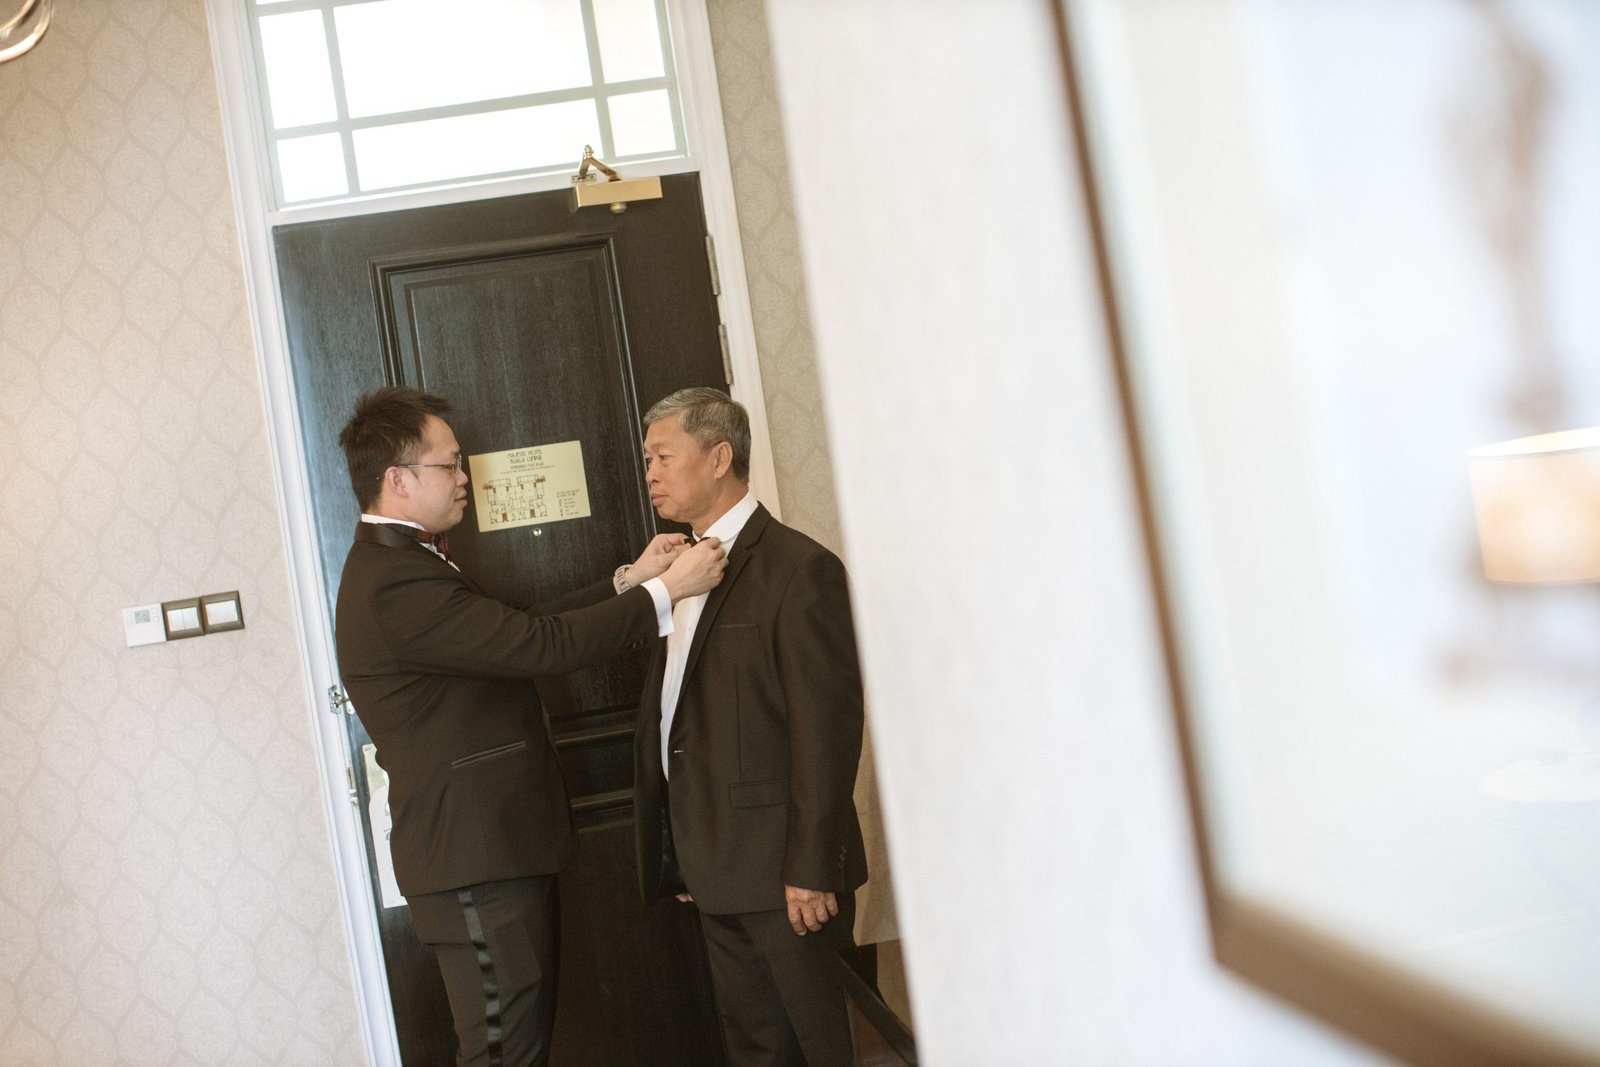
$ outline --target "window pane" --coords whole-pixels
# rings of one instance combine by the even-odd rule
[[[654,0],[594,0],[594,10],[604,81],[615,82],[664,76],[662,48]]]
[[[336,8],[335,19],[348,108],[351,117],[364,117],[510,97],[592,84],[580,4],[575,0],[454,0],[448,5],[432,0],[384,0]]]
[[[673,124],[669,97],[665,89],[614,97],[609,100],[609,105],[615,155],[620,158],[628,156],[669,152],[676,148],[676,136]]]
[[[262,17],[259,25],[274,128],[279,129],[330,121],[337,118],[323,17],[321,11],[305,11]]]
[[[349,192],[341,137],[337,132],[283,140],[277,146],[284,202],[288,203],[343,195]]]
[[[473,176],[542,168],[569,162],[575,167],[585,144],[599,144],[597,113],[593,99],[357,130],[353,136],[361,190],[372,190]]]

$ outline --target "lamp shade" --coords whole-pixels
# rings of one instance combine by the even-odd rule
[[[1567,582],[1600,580],[1600,426],[1525,437],[1468,451],[1469,474],[1485,574],[1490,580],[1506,582]]]

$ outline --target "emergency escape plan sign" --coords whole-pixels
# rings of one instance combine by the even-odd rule
[[[590,516],[591,512],[580,440],[575,440],[469,456],[469,468],[479,532],[492,532]]]

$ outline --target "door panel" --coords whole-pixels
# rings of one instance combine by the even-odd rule
[[[592,797],[575,805],[580,844],[574,860],[563,872],[562,983],[551,1062],[562,1067],[614,1067],[625,1064],[664,1064],[698,1067],[722,1063],[721,1041],[710,990],[710,975],[692,906],[668,900],[638,914],[641,936],[619,936],[616,916],[598,908],[567,906],[573,900],[606,895],[617,879],[633,879],[632,808],[627,795]]]
[[[655,531],[647,498],[641,495],[643,468],[637,440],[641,414],[635,403],[629,355],[623,347],[612,234],[586,235],[458,248],[423,257],[390,257],[374,267],[387,364],[394,379],[448,396],[458,405],[457,434],[464,455],[553,442],[580,441],[592,514],[585,518],[479,535],[475,509],[451,536],[452,556],[494,596],[516,604],[545,602],[593,580],[633,557]],[[632,709],[642,682],[634,664],[590,668],[570,678],[571,698],[551,701],[552,716]]]
[[[641,481],[640,411],[660,397],[682,386],[725,384],[697,175],[663,177],[663,200],[633,203],[622,217],[594,209],[573,213],[566,191],[281,227],[274,232],[295,388],[330,613],[358,510],[336,437],[359,396],[387,384],[412,384],[450,397],[457,407],[450,421],[466,455],[575,440],[581,443],[592,516],[480,533],[474,508],[451,534],[452,558],[503,600],[532,604],[599,579],[633,558],[657,526]],[[555,1063],[719,1063],[723,1056],[692,908],[640,906],[634,881],[631,835],[631,739],[641,679],[638,662],[622,662],[539,682],[576,814],[580,849],[562,875],[563,953]],[[433,956],[416,941],[404,907],[378,914],[403,1057],[407,1064],[447,1063],[455,1043]],[[369,803],[360,748],[370,740],[354,716],[346,716],[360,811]]]

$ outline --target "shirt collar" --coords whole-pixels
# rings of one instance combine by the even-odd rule
[[[731,548],[732,544],[755,511],[759,504],[752,492],[748,491],[743,498],[708,527],[702,536],[718,538],[724,551]]]
[[[421,530],[426,529],[419,524],[408,520],[363,513],[359,516],[362,522],[380,525],[403,525]]]

